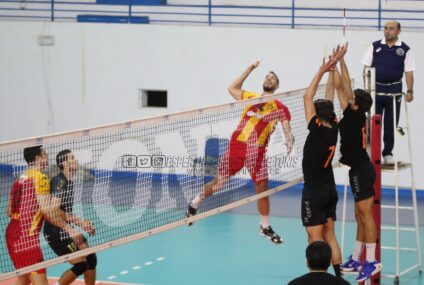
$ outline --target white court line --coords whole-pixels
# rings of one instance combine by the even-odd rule
[[[144,283],[134,283],[116,282],[110,281],[96,280],[96,284],[101,283],[107,284],[124,285],[150,285],[152,284]],[[59,280],[59,277],[49,276],[48,275],[48,279],[55,279]],[[84,279],[79,278],[75,280],[77,280],[83,282],[84,282]]]

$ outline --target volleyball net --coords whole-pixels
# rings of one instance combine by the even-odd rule
[[[77,131],[4,143],[0,144],[0,198],[1,209],[5,209],[0,215],[0,280],[63,262],[78,256],[82,256],[186,224],[288,188],[303,181],[302,166],[303,147],[308,133],[304,112],[303,95],[306,89],[302,89],[284,93],[195,110]],[[36,197],[23,187],[19,199],[28,203],[22,206],[18,217],[6,215],[12,186],[18,178],[27,175],[27,165],[23,156],[23,149],[41,144],[49,156],[49,165],[42,171],[51,179],[58,175],[60,170],[56,164],[56,157],[59,152],[69,149],[75,156],[79,167],[69,178],[73,188],[68,197],[69,205],[61,205],[78,217],[91,222],[97,231],[91,237],[75,224],[74,229],[83,233],[89,244],[88,248],[63,256],[57,256],[50,248],[42,230],[38,237],[36,228],[15,238],[11,245],[6,242],[6,229],[12,219],[16,217],[25,228],[31,228],[34,220],[30,218],[24,219],[37,205]],[[189,202],[202,191],[205,184],[212,180],[218,169],[219,163],[225,154],[234,131],[240,129],[241,119],[252,107],[265,108],[263,117],[267,116],[267,108],[272,108],[274,100],[282,102],[290,112],[291,132],[295,139],[291,152],[286,147],[286,135],[282,129],[279,116],[276,125],[270,124],[269,128],[275,129],[269,140],[265,159],[270,191],[256,195],[251,177],[251,170],[243,168],[235,175],[216,193],[204,201],[197,215],[189,218],[183,217]],[[9,255],[28,252],[40,246],[45,260],[17,269]],[[252,128],[247,130],[250,138],[266,143]],[[321,84],[315,98],[324,98],[326,86]],[[247,148],[247,157],[255,161],[258,152]],[[336,113],[340,118],[341,110],[335,98]],[[339,151],[335,152],[334,162],[339,160]],[[271,122],[277,118],[267,118]],[[35,239],[40,242],[28,242]]]

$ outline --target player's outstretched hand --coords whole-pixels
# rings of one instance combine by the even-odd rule
[[[91,236],[95,235],[96,231],[94,226],[93,225],[90,221],[84,221],[82,225],[82,227],[84,230],[86,232]]]
[[[257,59],[251,66],[251,68],[252,70],[256,68],[260,63],[260,59]]]
[[[68,231],[69,236],[73,239],[76,244],[79,245],[85,242],[85,240],[83,234],[73,229]]]

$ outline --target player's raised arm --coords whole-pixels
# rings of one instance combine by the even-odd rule
[[[324,57],[323,60],[322,64],[312,80],[304,96],[305,116],[307,123],[309,123],[311,119],[315,114],[316,116],[316,112],[314,104],[313,99],[315,95],[319,84],[322,78],[325,73],[332,69],[337,62],[335,57],[334,56],[330,56],[328,61],[326,61]]]
[[[326,88],[325,98],[330,101],[332,102],[334,101],[335,85],[335,75],[336,71],[334,66],[334,69],[330,70],[329,73]]]
[[[258,59],[257,61],[249,66],[242,74],[242,75],[237,78],[228,88],[228,92],[237,100],[242,100],[242,96],[243,92],[242,87],[243,84],[246,79],[255,68],[259,65],[260,61]]]
[[[342,57],[340,58],[341,78],[344,91],[341,95],[340,93],[339,97],[340,103],[343,110],[348,106],[349,102],[349,101],[353,100],[354,96],[349,73],[346,63],[344,59],[344,55],[346,54],[348,44],[346,42],[346,46],[343,49]]]

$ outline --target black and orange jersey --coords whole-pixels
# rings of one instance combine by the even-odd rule
[[[245,107],[241,116],[241,119],[233,136],[236,137],[237,141],[253,144],[260,146],[266,146],[272,133],[274,132],[276,124],[280,121],[290,121],[291,117],[288,108],[279,101],[277,100],[270,100],[270,101],[262,103],[251,105]],[[260,97],[260,95],[249,91],[243,91],[242,100]]]
[[[366,150],[367,143],[366,128],[366,117],[364,113],[357,110],[353,110],[349,104],[343,113],[343,117],[340,121],[339,125],[341,138],[341,146],[340,148],[342,156],[340,162],[346,165],[350,166],[354,166],[370,160],[370,159]]]
[[[316,115],[310,120],[308,126],[309,132],[304,146],[302,166],[304,177],[305,187],[318,188],[334,185],[334,178],[332,166],[332,162],[336,148],[338,133],[338,125],[336,117],[331,121],[331,128],[323,125]]]
[[[47,176],[39,171],[31,169],[24,172],[13,184],[10,195],[11,221],[14,225],[14,230],[15,234],[23,238],[28,237],[38,237],[44,219],[37,200],[37,195],[46,195],[50,194],[50,187]]]

